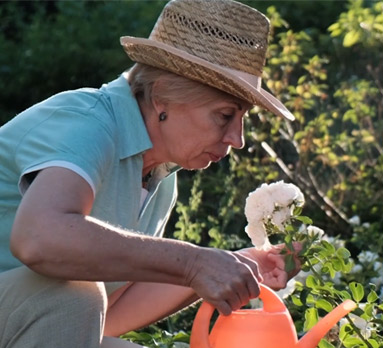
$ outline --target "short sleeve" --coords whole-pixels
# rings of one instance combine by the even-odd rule
[[[15,152],[15,161],[21,173],[19,187],[21,191],[25,191],[26,186],[25,175],[48,166],[61,166],[73,170],[87,180],[95,193],[112,163],[116,149],[115,147],[113,126],[107,113],[102,114],[99,109],[94,107],[90,108],[82,108],[70,107],[54,108],[44,107],[34,110],[34,114],[40,113],[37,118],[39,122],[33,126],[28,128],[19,143]]]

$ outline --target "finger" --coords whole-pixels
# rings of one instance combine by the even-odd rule
[[[283,270],[284,268],[285,270],[285,265],[284,256],[283,256],[279,254],[273,254],[271,253],[267,255],[267,259],[274,263],[276,267]]]
[[[259,272],[259,268],[257,262],[247,257],[240,254],[236,254],[236,256],[240,262],[242,262],[246,264],[250,269],[256,279],[261,282],[263,279],[262,275]]]
[[[274,288],[275,290],[279,290],[285,288],[287,284],[288,278],[287,273],[284,271],[277,269],[275,269],[271,272],[273,273],[274,283]]]
[[[236,292],[234,292],[231,297],[226,300],[226,303],[228,303],[232,311],[234,311],[241,308],[243,304],[242,300]]]
[[[274,269],[274,270],[265,274],[265,280],[264,284],[275,290],[279,290],[286,287],[287,282],[288,280],[287,273],[279,269]]]
[[[285,244],[276,244],[278,245],[273,245],[271,249],[268,250],[269,253],[277,254],[281,254],[279,253],[285,248]]]
[[[232,311],[231,307],[228,302],[225,301],[221,301],[216,303],[211,302],[212,305],[216,308],[219,313],[225,316],[226,316],[230,315]]]
[[[285,288],[287,284],[288,278],[288,276],[286,272],[278,270],[275,270],[276,284],[279,290],[280,289]]]
[[[250,281],[247,283],[247,287],[249,294],[249,299],[257,298],[259,296],[260,292],[260,287],[258,281],[257,281],[253,280],[255,281]],[[262,282],[264,281],[262,278]]]
[[[237,274],[237,277],[232,278],[230,295],[230,299],[227,299],[233,310],[237,309],[244,305],[248,303],[251,298],[258,296],[259,292],[259,286],[257,278],[255,276],[253,271],[249,265],[245,263],[241,262],[241,267]],[[255,265],[257,268],[258,266],[256,263]]]
[[[242,283],[241,286],[237,291],[237,295],[239,299],[240,303],[240,305],[237,309],[245,305],[249,302],[252,297],[247,285],[244,286]]]

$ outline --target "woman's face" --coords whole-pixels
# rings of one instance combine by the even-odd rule
[[[241,148],[244,146],[243,129],[243,117],[248,110],[250,105],[231,99],[218,98],[202,105],[180,104],[168,104],[166,108],[167,118],[164,122],[160,122],[160,129],[162,134],[163,144],[171,161],[186,169],[200,169],[208,167],[213,162],[217,162],[228,154],[231,148]]]

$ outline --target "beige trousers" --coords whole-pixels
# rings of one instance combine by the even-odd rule
[[[123,348],[137,348],[141,346],[114,338],[103,338],[103,332],[107,302],[107,296],[104,283],[100,282],[65,281],[49,278],[39,275],[23,266],[0,274],[0,348]]]

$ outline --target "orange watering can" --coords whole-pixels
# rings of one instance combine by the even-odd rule
[[[295,327],[289,312],[283,302],[274,291],[262,284],[259,298],[263,301],[263,308],[253,309],[241,309],[233,312],[228,316],[219,315],[209,335],[209,324],[215,307],[204,301],[196,314],[191,333],[190,348],[251,348],[255,347],[262,348],[316,348],[319,342],[334,325],[344,316],[355,308],[356,304],[352,300],[347,300],[338,306],[324,317],[308,332],[298,341]]]

